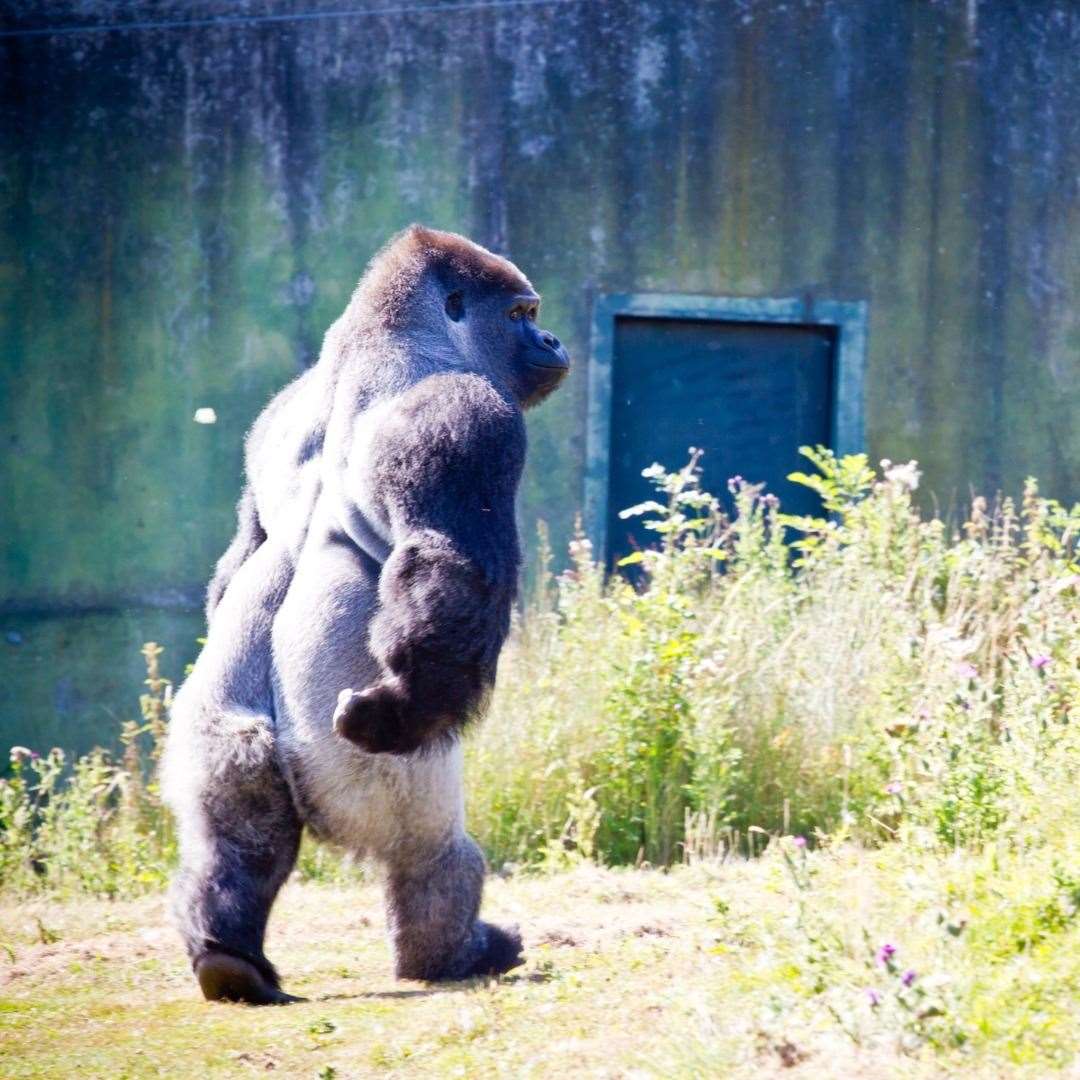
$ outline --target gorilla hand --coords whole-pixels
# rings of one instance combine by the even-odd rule
[[[434,733],[451,725],[440,718],[420,717],[416,708],[410,701],[400,681],[390,676],[361,691],[346,689],[340,693],[333,719],[334,732],[369,753],[409,754],[431,741]]]

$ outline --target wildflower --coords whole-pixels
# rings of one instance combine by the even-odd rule
[[[761,497],[762,504],[769,509],[775,509],[779,507],[780,503],[779,498],[775,495],[771,493],[767,493]]]
[[[917,490],[921,477],[921,472],[917,467],[917,462],[913,460],[906,463],[893,465],[886,458],[882,462],[885,478],[890,482],[906,489],[911,492]]]
[[[897,951],[897,947],[889,941],[881,945],[877,953],[877,963],[887,966],[892,960]]]
[[[13,765],[21,765],[24,761],[32,760],[37,755],[27,748],[22,746],[13,746],[10,750],[10,760]]]
[[[956,674],[965,679],[973,679],[977,677],[978,673],[978,669],[972,664],[966,661],[956,664],[955,668]]]
[[[869,1003],[872,1008],[877,1008],[882,1002],[882,996],[878,990],[871,987],[866,987],[864,992]]]
[[[893,780],[884,788],[885,792],[891,795],[897,796],[901,794],[902,784],[900,780]]]
[[[732,476],[727,482],[727,486],[730,493],[735,494],[742,486],[744,482],[743,478],[739,474]]]
[[[905,987],[909,987],[913,984],[917,977],[917,973],[912,969],[906,969],[901,977],[901,982]]]
[[[571,541],[568,545],[568,549],[571,559],[575,561],[589,561],[592,557],[592,544],[590,540],[584,537],[580,537]]]
[[[1031,658],[1030,665],[1034,670],[1040,670],[1048,666],[1051,662],[1051,657],[1047,655],[1041,654]]]
[[[792,837],[792,842],[796,848],[803,849],[806,847],[807,842],[805,837],[800,835]]]

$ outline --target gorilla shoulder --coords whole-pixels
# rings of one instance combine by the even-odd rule
[[[375,434],[371,448],[371,470],[375,497],[390,512],[392,528],[408,529],[420,525],[449,525],[456,534],[474,515],[486,515],[473,521],[474,529],[490,535],[495,544],[505,542],[507,534],[501,531],[502,516],[513,513],[513,501],[525,458],[525,424],[520,408],[505,398],[483,377],[471,374],[440,374],[425,378],[399,397]]]

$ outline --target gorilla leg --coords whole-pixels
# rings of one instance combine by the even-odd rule
[[[279,990],[278,976],[263,954],[263,939],[271,905],[295,862],[302,827],[286,781],[277,762],[270,679],[272,620],[291,579],[291,562],[285,550],[264,543],[239,569],[217,608],[204,649],[173,703],[162,776],[164,793],[178,820],[181,860],[173,891],[173,911],[205,997],[263,1004],[291,1000]]]
[[[521,939],[516,929],[504,930],[478,919],[485,864],[477,845],[466,834],[460,833],[441,848],[425,853],[410,852],[408,858],[398,858],[389,867],[388,896],[388,920],[395,952],[397,977],[432,981],[464,979],[476,975],[501,974],[522,963]]]
[[[274,769],[253,783],[253,777],[234,777],[237,786],[203,792],[198,806],[191,809],[181,823],[181,865],[173,886],[173,911],[203,994],[210,1000],[245,1001],[254,1004],[276,1004],[296,1000],[281,991],[277,973],[263,953],[263,941],[270,910],[278,891],[294,866],[302,828],[283,777]]]

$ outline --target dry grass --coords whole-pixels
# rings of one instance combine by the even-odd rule
[[[301,1005],[263,1010],[200,1001],[159,896],[130,901],[29,901],[0,909],[5,955],[0,968],[0,1073],[5,1077],[244,1077],[259,1074],[306,1077],[551,1077],[740,1076],[843,1077],[1047,1075],[1051,1062],[1009,1043],[1012,1017],[961,1052],[918,1047],[902,1053],[897,1031],[863,1001],[862,931],[877,933],[885,925],[929,966],[933,944],[922,919],[937,898],[914,898],[893,880],[897,867],[870,853],[849,849],[810,856],[806,865],[818,868],[820,913],[843,937],[835,956],[814,956],[796,883],[780,856],[659,871],[605,870],[586,865],[561,874],[492,880],[485,909],[491,918],[523,925],[529,963],[506,978],[437,987],[393,981],[378,886],[339,887],[293,884],[286,889],[275,913],[268,950],[285,974],[287,988],[310,999]],[[1024,975],[1021,967],[998,973],[984,966],[983,988],[964,1000],[971,1015]],[[858,1043],[832,1015],[847,1000]],[[1069,1011],[1048,1005],[1059,1043]],[[947,875],[954,894],[971,869],[958,865]],[[830,976],[824,993],[811,986],[813,971],[821,966]],[[1073,962],[1066,974],[1036,973],[1037,979],[1074,980],[1080,967]]]

